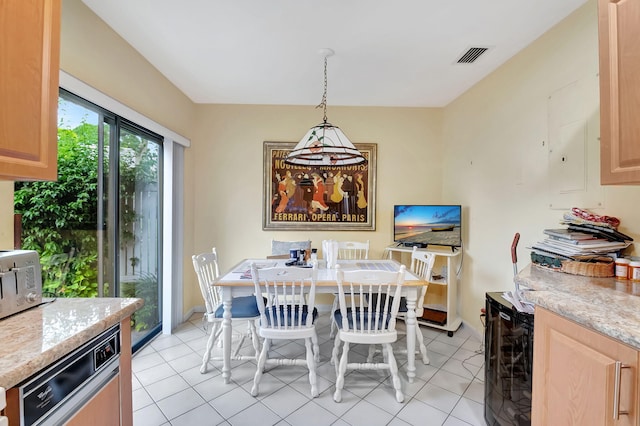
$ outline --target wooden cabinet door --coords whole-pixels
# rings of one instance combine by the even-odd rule
[[[82,407],[78,411],[69,421],[65,423],[65,426],[84,426],[88,425],[97,426],[119,426],[121,423],[120,419],[119,376],[117,375],[112,379],[95,395]]]
[[[534,353],[532,413],[532,425],[636,425],[638,409],[638,384],[637,380],[638,352],[632,348],[541,308],[536,308],[534,331]],[[620,382],[616,382],[616,364],[619,360],[625,368],[620,369]],[[619,391],[617,403],[619,414],[618,419],[613,419],[616,402],[616,386]]]
[[[60,28],[61,0],[0,0],[0,178],[16,180],[55,180],[57,176],[57,108],[59,72]]]
[[[599,19],[600,89],[601,142],[601,184],[640,184],[640,50],[639,46],[640,34],[640,0],[598,0]]]

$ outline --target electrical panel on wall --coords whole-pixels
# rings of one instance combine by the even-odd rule
[[[600,185],[599,136],[599,116],[598,75],[594,74],[567,85],[553,92],[548,99],[548,116],[549,206],[553,209],[569,209],[573,207],[592,209],[604,207],[604,188]]]

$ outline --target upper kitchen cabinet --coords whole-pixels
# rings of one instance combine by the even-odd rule
[[[0,0],[0,179],[17,180],[55,180],[57,173],[57,108],[59,71],[61,0]]]
[[[640,8],[640,0],[598,0],[599,32],[600,104],[601,126],[601,184],[640,184]]]

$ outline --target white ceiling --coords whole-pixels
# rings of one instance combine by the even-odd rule
[[[316,105],[321,101],[323,86],[323,56],[317,52],[324,47],[336,51],[328,60],[328,105],[436,107],[445,106],[588,0],[585,0],[308,0],[82,0],[88,6],[195,103]],[[470,47],[490,47],[474,64],[456,64],[457,58]]]

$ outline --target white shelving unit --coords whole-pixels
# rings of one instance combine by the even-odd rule
[[[446,322],[442,325],[419,318],[417,318],[418,324],[448,331],[449,338],[460,327],[462,320],[458,313],[457,292],[457,276],[456,269],[458,265],[458,257],[461,253],[460,249],[454,251],[450,249],[439,249],[428,248],[417,250],[422,251],[427,251],[436,255],[436,262],[431,276],[442,276],[442,278],[429,280],[430,285],[444,286],[445,298],[445,305],[433,305],[425,303],[424,307],[446,312]],[[383,257],[396,260],[410,267],[410,254],[414,249],[410,247],[391,245],[384,249]],[[430,289],[427,289],[427,299],[428,299]]]

